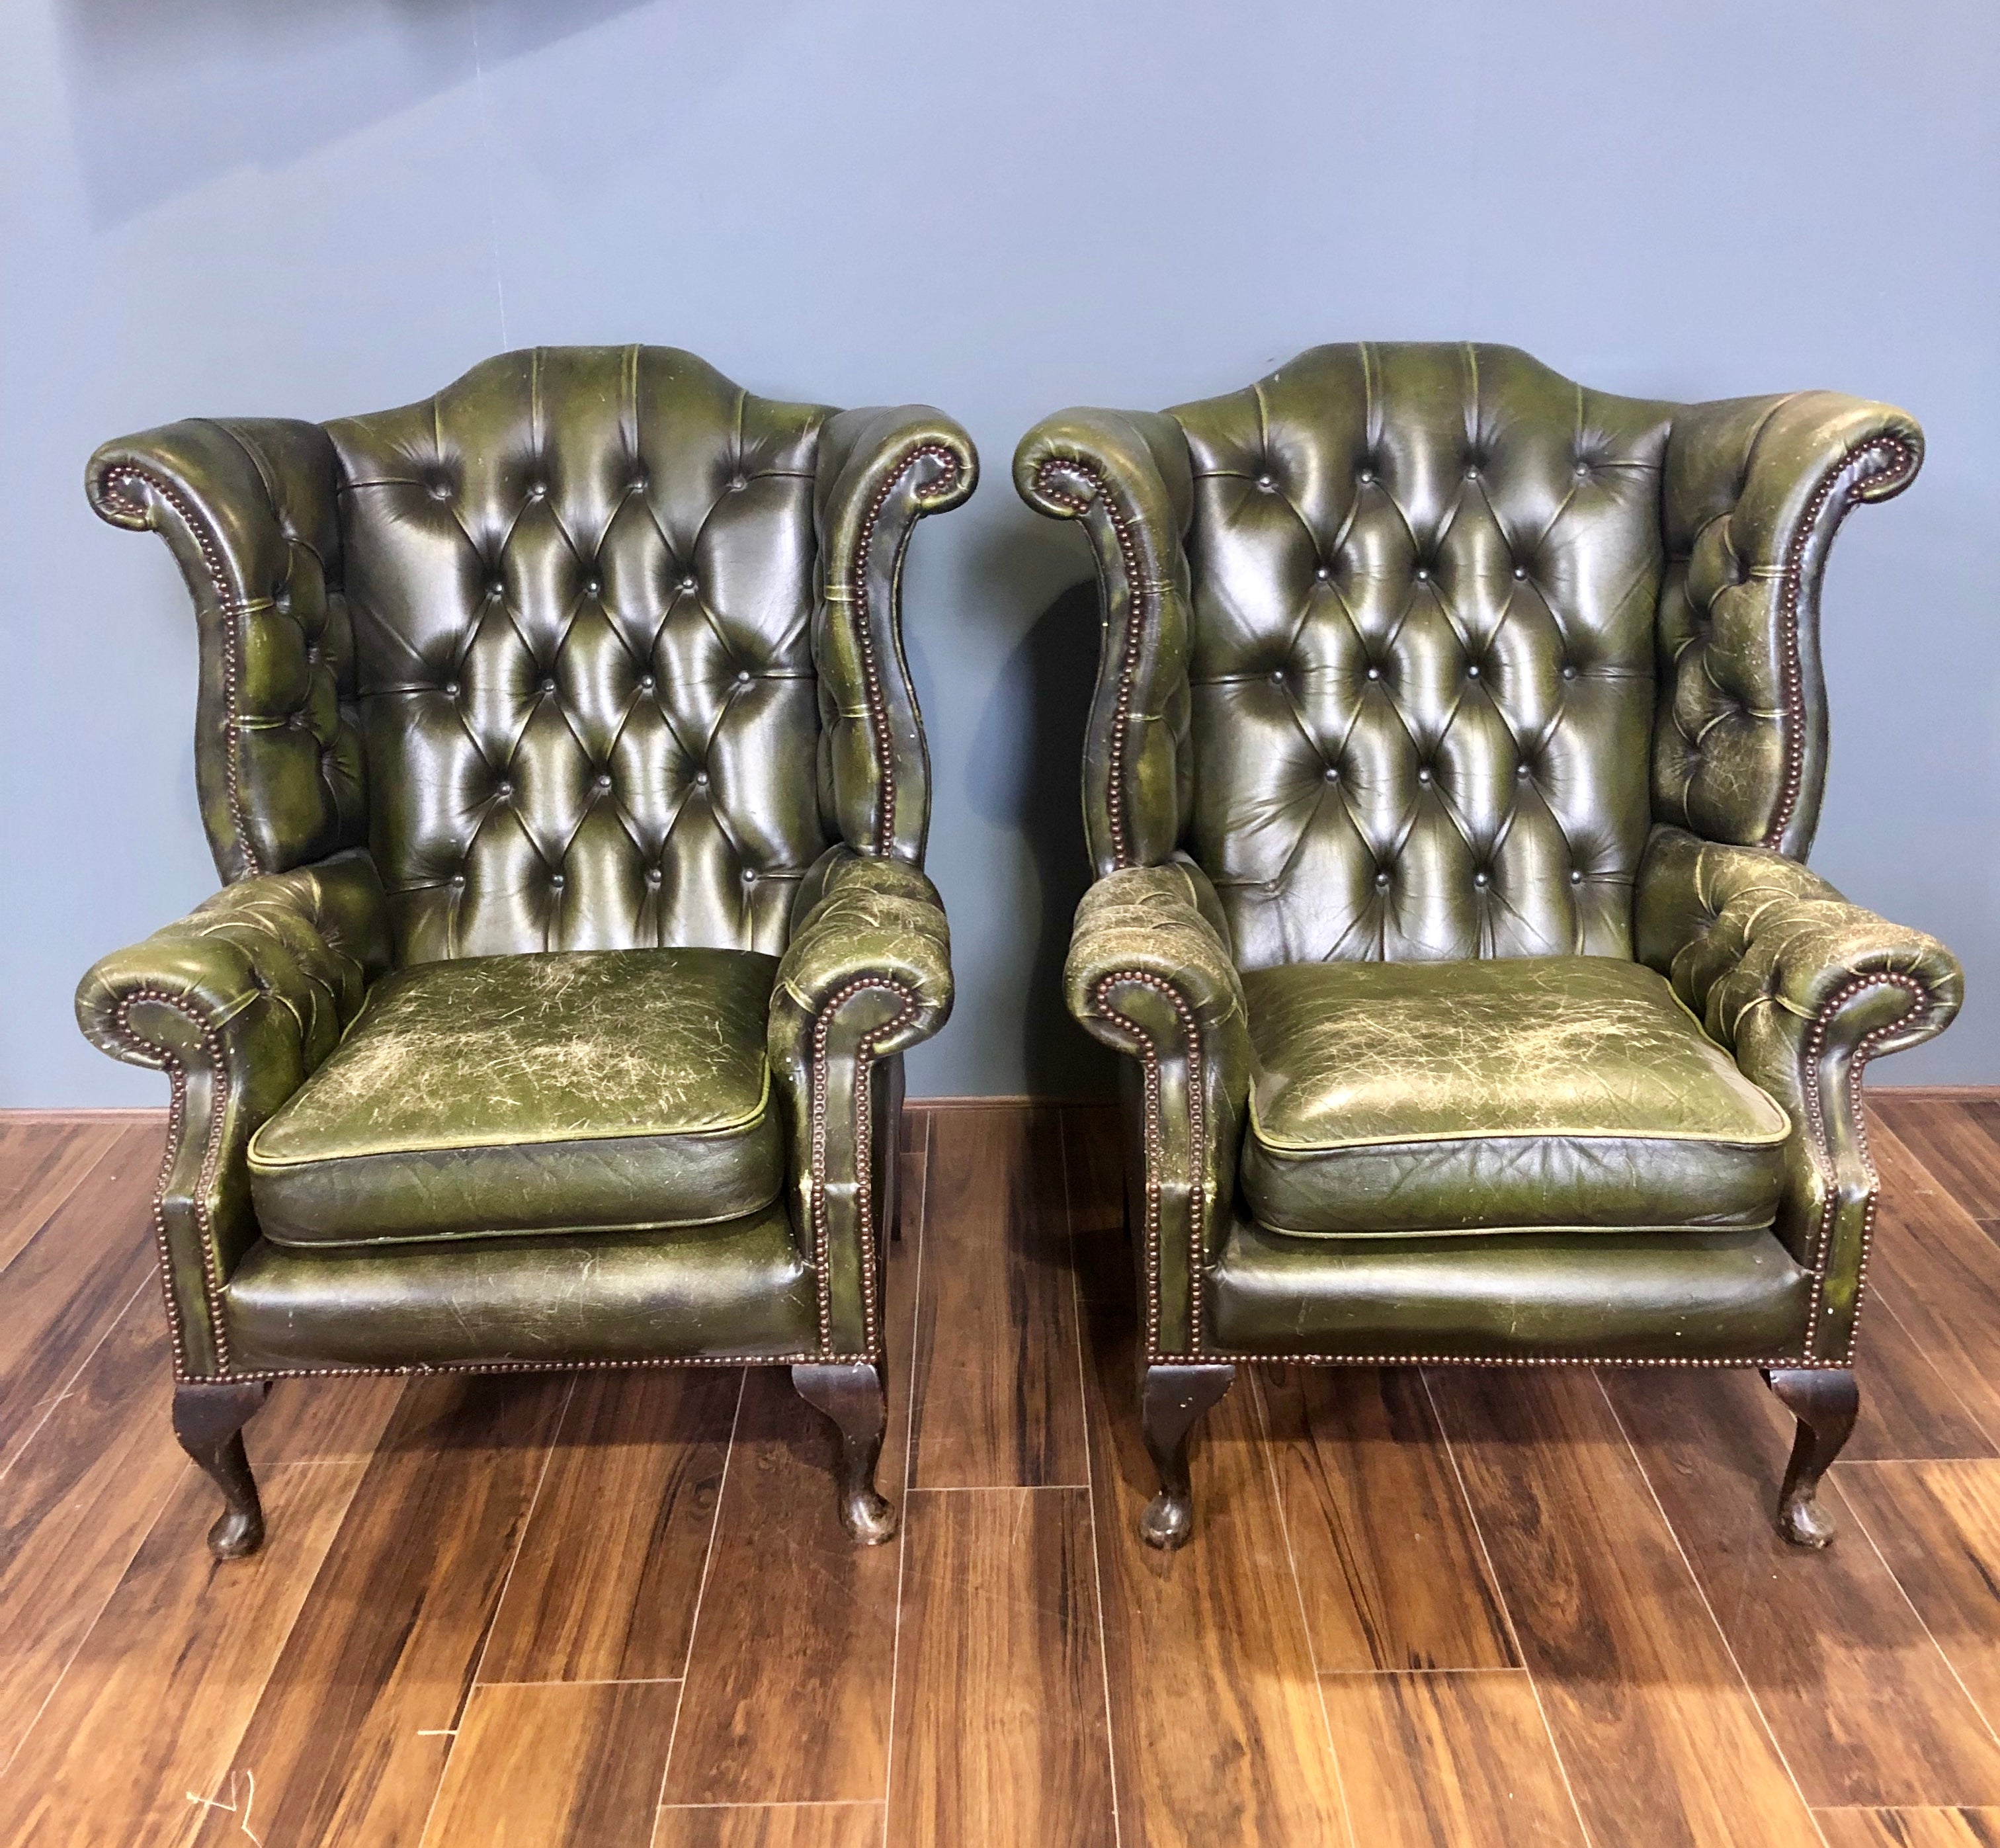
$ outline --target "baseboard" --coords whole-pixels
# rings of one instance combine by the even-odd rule
[[[164,1120],[168,1113],[165,1107],[118,1106],[115,1107],[77,1106],[68,1108],[44,1107],[0,1107],[0,1124],[47,1122],[88,1122]]]
[[[1867,1095],[1873,1099],[1889,1096],[1904,1100],[1974,1101],[2000,1099],[2000,1085],[1904,1085],[1885,1084],[1870,1080],[1866,1086]]]

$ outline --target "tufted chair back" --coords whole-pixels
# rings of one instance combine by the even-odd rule
[[[1215,885],[1244,967],[1328,957],[1411,960],[1577,953],[1630,956],[1632,885],[1649,826],[1656,617],[1662,582],[1661,473],[1672,408],[1588,392],[1512,349],[1415,345],[1320,347],[1248,391],[1175,410],[1193,462],[1187,785],[1181,838]]]
[[[839,832],[832,825],[814,654],[815,445],[830,411],[755,398],[691,355],[668,349],[543,349],[496,357],[425,404],[328,426],[339,460],[342,539],[371,806],[370,837],[403,959],[660,943],[780,950],[799,880]]]

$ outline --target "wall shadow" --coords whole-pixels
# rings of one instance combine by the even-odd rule
[[[1085,727],[1099,657],[1099,592],[1094,579],[1062,589],[1032,623],[1004,664],[973,739],[974,762],[995,765],[1013,758],[1020,768],[1012,788],[989,791],[995,816],[1019,832],[1036,875],[1033,915],[1021,921],[1033,947],[1021,1011],[1022,1067],[1030,1095],[1058,1099],[1109,1099],[1116,1095],[1116,1057],[1074,1023],[1063,1001],[1062,974],[1076,907],[1091,881],[1080,807],[1080,766]]]

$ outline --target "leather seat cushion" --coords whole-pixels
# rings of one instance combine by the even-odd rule
[[[632,1231],[708,1224],[759,1211],[783,1192],[786,1163],[764,1047],[776,960],[760,952],[670,948],[492,957],[424,963],[390,974],[377,984],[340,1046],[251,1140],[249,1158],[253,1204],[265,1237],[277,1243],[321,1246],[567,1231]]]
[[[1768,1227],[1776,1216],[1789,1119],[1781,1106],[1744,1076],[1651,969],[1608,957],[1565,957],[1439,962],[1300,964],[1247,972],[1243,978],[1255,1070],[1241,1186],[1258,1221],[1284,1232],[1347,1235]]]

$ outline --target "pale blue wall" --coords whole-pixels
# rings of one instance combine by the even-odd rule
[[[161,1085],[89,1051],[71,1025],[69,993],[89,960],[182,912],[214,884],[191,791],[192,625],[165,549],[99,526],[79,492],[82,462],[98,439],[190,412],[332,415],[420,397],[503,345],[645,339],[691,346],[757,391],[852,404],[928,398],[962,418],[983,450],[986,485],[967,509],[920,533],[908,580],[912,647],[938,765],[932,868],[952,908],[960,1011],[912,1073],[919,1092],[1072,1090],[1094,1081],[1092,1050],[1061,1022],[1052,979],[1082,870],[1074,790],[1082,684],[1092,651],[1082,540],[1028,515],[1007,480],[1014,441],[1040,413],[1077,400],[1150,406],[1234,387],[1319,339],[1464,336],[1513,342],[1602,388],[1679,398],[1828,385],[1901,402],[1928,426],[1930,463],[1903,501],[1857,516],[1840,542],[1825,602],[1835,758],[1817,865],[1856,898],[1944,936],[1970,965],[1974,999],[1953,1034],[1883,1078],[2000,1081],[1995,874],[2000,387],[2000,11],[1988,0],[1787,0],[1581,1],[924,5],[861,0],[0,0],[0,606],[11,682],[0,745],[6,839],[0,1102],[47,1105],[157,1101]]]

